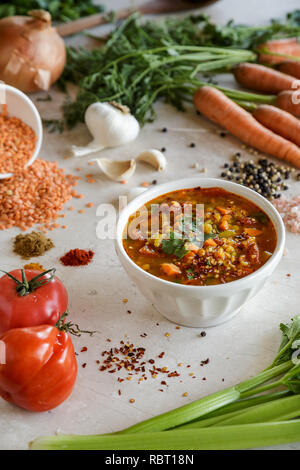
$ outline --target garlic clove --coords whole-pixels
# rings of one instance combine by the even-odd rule
[[[162,171],[166,168],[167,162],[165,155],[160,151],[156,149],[150,149],[145,151],[140,154],[139,155],[136,160],[138,161],[142,161],[152,166],[158,171]]]
[[[112,180],[117,181],[128,180],[134,173],[136,169],[136,164],[135,160],[119,161],[115,160],[111,160],[107,158],[98,158],[93,161],[96,161],[99,167],[106,176]]]
[[[128,202],[130,202],[138,196],[149,189],[150,188],[144,187],[134,187],[128,191],[127,196]]]

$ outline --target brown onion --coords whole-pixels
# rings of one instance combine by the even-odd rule
[[[8,17],[0,20],[0,79],[6,83],[26,92],[31,92],[39,90],[48,90],[53,83],[58,79],[64,68],[66,60],[66,54],[64,42],[57,32],[55,28],[51,26],[51,16],[48,12],[41,10],[33,10],[28,13],[29,16],[20,16]]]

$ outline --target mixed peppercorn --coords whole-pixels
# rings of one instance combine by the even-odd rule
[[[241,184],[257,192],[268,199],[277,199],[281,197],[281,192],[290,189],[286,182],[294,171],[295,170],[283,165],[277,165],[265,158],[261,158],[254,162],[253,160],[242,162],[240,152],[238,152],[234,155],[233,164],[225,163],[221,175],[222,178]]]

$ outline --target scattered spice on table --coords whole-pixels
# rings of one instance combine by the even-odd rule
[[[277,199],[281,197],[281,192],[290,189],[286,183],[294,169],[292,169],[283,165],[277,165],[265,158],[259,158],[256,163],[252,160],[242,162],[240,152],[237,152],[234,156],[234,162],[230,165],[227,163],[224,164],[224,169],[221,174],[221,177],[226,179],[243,185],[257,192],[268,199]]]
[[[210,361],[210,360],[208,357],[206,360],[202,360],[200,364],[201,367],[203,367],[203,366],[208,364]]]
[[[2,112],[0,115],[0,173],[8,173],[22,170],[26,165],[32,156],[35,148],[37,138],[35,133],[31,127],[30,127],[17,117],[11,117]]]
[[[69,251],[63,256],[60,259],[63,265],[68,266],[80,266],[89,264],[92,260],[94,256],[94,252],[90,250],[85,250],[76,248]]]
[[[300,234],[300,195],[292,198],[283,198],[280,200],[273,201],[274,206],[276,207],[282,217],[284,223],[287,229],[294,233]]]
[[[36,224],[40,224],[43,230],[49,228],[51,223],[57,219],[61,210],[66,202],[76,195],[76,193],[73,188],[76,184],[73,177],[65,174],[64,170],[60,169],[56,162],[49,162],[38,158],[31,166],[17,173],[12,177],[1,181],[0,188],[0,230],[7,229],[16,226],[22,230],[26,230]]]
[[[45,271],[44,267],[39,263],[30,263],[25,265],[24,264],[24,269],[32,270]]]
[[[19,255],[24,259],[30,259],[30,258],[44,255],[44,253],[54,247],[54,244],[50,238],[46,238],[45,234],[41,232],[36,232],[34,231],[25,235],[21,234],[17,235],[14,241],[14,252]]]
[[[153,358],[145,359],[146,348],[142,347],[135,347],[132,343],[120,341],[120,347],[113,347],[108,350],[104,350],[101,354],[103,359],[101,365],[100,363],[99,371],[103,372],[105,371],[111,374],[121,371],[125,371],[127,376],[123,377],[118,376],[117,380],[121,383],[125,380],[132,380],[134,375],[138,377],[138,384],[145,380],[150,376],[154,379],[156,379],[160,373],[169,378],[181,376],[177,371],[170,371],[168,367],[158,367],[155,360]],[[158,357],[162,359],[165,353],[163,351]]]

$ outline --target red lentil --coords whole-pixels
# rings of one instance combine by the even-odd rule
[[[35,133],[32,128],[16,117],[10,117],[2,113],[0,116],[0,173],[17,172],[23,169],[32,156],[35,148],[37,138]]]
[[[45,228],[49,228],[50,223],[54,221],[59,217],[58,213],[63,209],[63,205],[72,198],[73,187],[76,183],[71,175],[65,175],[64,170],[60,169],[56,162],[49,162],[38,158],[31,166],[16,173],[10,178],[2,181],[0,185],[0,230],[10,228],[16,226],[23,230],[25,230],[37,224],[42,224]]]

